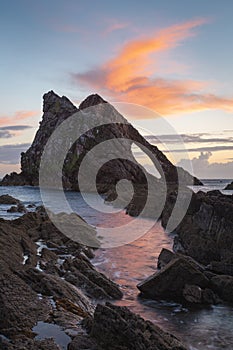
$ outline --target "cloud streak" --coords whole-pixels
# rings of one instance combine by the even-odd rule
[[[199,143],[197,144],[204,143],[218,143],[222,144],[231,143],[233,142],[233,137],[228,137],[230,136],[224,137],[214,137],[211,135],[207,133],[198,133],[196,134],[179,134],[181,135],[176,134],[158,135],[159,136],[149,135],[145,136],[145,137],[149,142],[157,144],[157,143],[161,142],[163,143],[176,144],[181,142],[181,139],[185,144],[188,143]]]
[[[10,126],[6,126],[0,127],[0,130],[18,131],[19,131],[32,128],[32,126],[28,125],[8,125]]]
[[[208,152],[225,151],[232,151],[233,149],[233,145],[220,145],[218,146],[204,146],[200,147],[186,148],[186,151],[189,152]],[[175,148],[171,150],[163,150],[163,152],[167,152],[182,153],[184,152],[184,149],[175,149]]]
[[[202,18],[171,26],[152,34],[145,38],[133,40],[127,43],[116,53],[115,57],[109,60],[102,65],[91,69],[83,73],[71,73],[72,79],[78,84],[83,83],[102,92],[112,99],[133,103],[140,104],[153,109],[160,113],[165,115],[183,113],[212,109],[221,109],[228,112],[233,112],[233,98],[222,97],[204,91],[209,85],[206,81],[188,80],[173,80],[165,79],[159,76],[158,62],[163,52],[171,50],[180,45],[186,39],[196,35],[196,29],[209,21]]]
[[[22,144],[11,144],[0,146],[0,163],[3,164],[18,164],[20,160],[20,156],[21,152],[25,152],[30,146],[30,144],[28,143],[24,143]]]
[[[11,138],[13,135],[7,130],[0,130],[0,139],[9,138]]]
[[[10,138],[15,136],[18,133],[22,131],[33,127],[26,125],[9,125],[11,126],[6,126],[0,127],[0,139],[6,138]]]
[[[18,121],[27,119],[34,116],[38,115],[39,112],[38,111],[34,111],[30,110],[28,111],[17,111],[12,115],[10,116],[0,115],[0,125],[2,125],[9,124],[12,120],[14,121]]]

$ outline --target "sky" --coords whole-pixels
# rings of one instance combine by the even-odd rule
[[[200,178],[233,178],[233,80],[233,2],[229,0],[216,1],[196,0],[185,0],[109,1],[87,2],[75,0],[42,0],[38,2],[26,0],[11,2],[0,1],[0,30],[1,44],[0,67],[1,76],[0,91],[1,100],[0,111],[0,176],[12,171],[19,171],[20,153],[28,148],[32,141],[42,116],[42,97],[45,92],[52,90],[71,99],[77,106],[88,94],[97,93],[124,112],[129,121],[143,132],[151,142],[158,143],[152,135],[157,135],[160,141],[160,148],[180,166],[187,167],[188,161],[180,150],[185,146],[193,166],[193,173]],[[177,134],[181,136],[184,145],[177,138]],[[148,161],[140,155],[141,163]]]

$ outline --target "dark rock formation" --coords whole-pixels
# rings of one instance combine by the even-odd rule
[[[233,181],[225,187],[225,190],[233,190]]]
[[[233,261],[232,259],[228,260],[230,259],[226,260],[220,261],[212,261],[208,266],[208,270],[213,272],[213,273],[225,275],[233,276]]]
[[[160,271],[149,277],[145,280],[137,285],[138,288],[144,296],[149,297],[153,299],[159,299],[182,300],[185,290],[187,291],[187,285],[194,285],[199,288],[201,294],[201,290],[207,288],[209,285],[209,281],[207,277],[193,264],[183,257],[179,257],[172,260]]]
[[[189,304],[216,304],[221,302],[222,294],[214,288],[211,282],[212,278],[216,277],[216,274],[210,272],[208,268],[200,264],[191,257],[176,253],[175,253],[163,248],[158,258],[158,268],[162,271],[154,274],[138,285],[139,290],[142,291],[144,297],[148,298],[177,300]]]
[[[158,257],[158,259],[157,268],[160,269],[166,266],[169,262],[177,257],[177,255],[171,251],[165,248],[163,248],[160,253]]]
[[[209,287],[212,292],[206,291],[203,295],[203,300],[209,300],[216,299],[211,293],[217,293],[219,297],[226,301],[233,301],[228,292],[231,288],[231,279],[233,275],[233,219],[232,215],[233,207],[233,196],[228,195],[224,195],[219,191],[211,191],[207,193],[200,192],[196,193],[192,193],[192,199],[186,215],[176,229],[176,235],[173,247],[176,253],[181,253],[191,257],[200,263],[206,266],[204,274],[211,282]],[[171,214],[176,196],[175,192],[171,192],[168,196],[162,215],[162,224],[165,228]],[[159,261],[163,265],[165,260],[174,259],[174,256],[162,253]]]
[[[158,327],[134,314],[124,307],[118,307],[110,304],[94,306],[96,299],[110,299],[121,298],[122,294],[117,285],[111,281],[107,277],[95,270],[88,258],[93,255],[90,249],[71,240],[62,234],[50,221],[43,207],[39,207],[35,212],[28,213],[18,219],[11,221],[0,219],[0,334],[0,348],[8,350],[56,350],[60,348],[54,339],[36,340],[36,327],[39,323],[56,325],[72,339],[68,346],[68,350],[120,350],[150,349],[167,350],[182,350],[186,349],[176,337],[163,331]],[[77,230],[81,230],[84,226],[80,224]]]
[[[61,348],[56,345],[53,339],[38,340],[30,339],[25,336],[25,337],[22,336],[21,338],[16,340],[12,342],[0,338],[0,349],[3,350],[60,350]]]
[[[7,194],[3,195],[1,195],[0,198],[0,204],[12,205],[19,204],[20,201],[17,199],[16,199],[13,197]]]
[[[233,276],[221,275],[219,276],[214,276],[211,280],[212,287],[215,292],[219,294],[223,300],[227,301],[232,303],[233,301]]]
[[[75,113],[92,106],[97,106],[97,109],[91,117],[100,120],[104,116],[108,116],[109,124],[90,130],[84,134],[72,145],[64,163],[63,172],[63,184],[65,188],[79,190],[77,178],[79,167],[83,158],[91,148],[105,140],[123,138],[131,140],[129,144],[122,144],[122,157],[108,162],[101,168],[97,177],[98,190],[106,192],[111,186],[116,184],[122,178],[130,180],[136,184],[146,184],[146,179],[140,165],[136,163],[131,150],[132,143],[140,144],[145,147],[144,152],[151,152],[156,167],[160,173],[163,171],[167,182],[172,183],[177,183],[177,169],[156,146],[149,144],[143,136],[130,124],[109,104],[96,94],[90,96],[80,104],[79,110],[65,97],[60,97],[51,91],[44,95],[43,114],[42,121],[31,146],[26,152],[21,154],[21,174],[14,173],[5,176],[1,183],[3,185],[38,185],[39,177],[39,171],[41,156],[45,146],[49,138],[57,127],[65,120]],[[201,182],[179,167],[179,173],[182,181],[191,184],[194,182],[201,185]],[[79,128],[86,123],[88,123],[88,117],[83,113],[82,125],[75,125],[74,128]],[[100,161],[96,159],[90,159],[90,164]],[[118,123],[112,123],[116,119]],[[125,157],[130,160],[124,159]]]
[[[187,286],[183,296],[187,300],[200,300],[200,294],[204,302],[217,302],[216,293],[223,300],[232,302],[231,292],[233,271],[233,242],[232,238],[233,226],[232,209],[233,211],[233,197],[228,195],[224,195],[219,191],[211,191],[207,193],[199,192],[196,194],[192,192],[192,199],[186,215],[176,229],[177,235],[174,240],[174,246],[175,254],[166,250],[161,251],[158,262],[158,267],[168,266],[166,264],[180,256],[179,253],[187,255],[186,259],[191,257],[201,264],[205,265],[205,271],[201,270],[210,282],[208,288],[202,292],[192,284]],[[162,216],[162,225],[165,227],[172,211],[176,194],[172,191],[168,197]]]
[[[183,258],[196,268],[198,270],[201,272],[204,272],[205,270],[205,266],[204,266],[193,259],[192,257],[185,255],[177,253],[175,253],[167,249],[163,248],[160,253],[158,258],[158,262],[157,266],[159,270],[160,269],[164,267],[171,261],[178,258]]]
[[[16,212],[21,213],[26,213],[27,211],[26,207],[21,203],[17,204],[17,206],[13,206],[7,210],[7,212],[12,213],[18,213]]]
[[[202,296],[203,292],[201,288],[199,286],[195,285],[186,284],[184,287],[183,291],[183,295],[184,299],[190,303],[195,304],[201,304],[203,299]]]
[[[232,215],[233,205],[233,197],[221,194],[219,191],[213,191],[208,193],[198,192],[197,194],[193,193],[191,202],[185,217],[176,229],[177,236],[174,243],[174,247],[176,251],[179,251],[192,257],[199,262],[205,265],[209,264],[213,261],[220,261],[230,265],[233,261],[233,241],[232,237],[233,227],[233,219]],[[165,227],[172,211],[174,200],[169,200],[169,196],[162,214],[162,225]],[[172,192],[170,196],[173,196]]]
[[[19,174],[15,172],[11,172],[13,173],[7,174],[5,175],[3,179],[0,183],[0,185],[5,186],[22,186],[29,185],[29,181],[26,179],[24,174],[22,173]]]
[[[103,350],[103,348],[98,347],[98,346],[94,339],[91,339],[88,335],[84,334],[86,335],[81,334],[81,335],[76,336],[68,346],[68,350]]]
[[[43,208],[41,207],[35,212],[26,214],[18,219],[11,221],[0,219],[0,333],[7,338],[0,337],[0,349],[39,349],[58,349],[57,345],[51,340],[38,341],[34,339],[35,335],[32,330],[39,321],[57,324],[69,334],[74,336],[80,333],[80,322],[87,317],[92,317],[94,310],[94,299],[108,299],[121,298],[122,294],[117,285],[102,274],[95,270],[88,258],[92,255],[89,249],[71,240],[65,236],[52,224]],[[77,227],[77,231],[83,229],[83,224]]]
[[[149,321],[146,321],[139,316],[134,314],[125,307],[115,306],[107,302],[106,305],[97,305],[97,308],[95,309],[94,318],[89,328],[90,337],[94,340],[99,347],[98,348],[106,350],[110,349],[113,350],[158,350],[184,350],[187,348],[174,336],[165,332],[160,328]],[[79,349],[70,346],[69,350]]]

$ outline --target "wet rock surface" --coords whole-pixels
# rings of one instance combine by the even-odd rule
[[[3,194],[5,195],[1,195],[0,198],[0,204],[14,205],[19,204],[20,201],[17,199],[16,199],[13,197],[7,194]]]
[[[229,276],[229,281],[233,274],[233,219],[232,215],[233,207],[233,195],[223,195],[220,191],[211,191],[207,193],[200,192],[192,194],[192,199],[186,215],[176,229],[177,236],[174,241],[174,250],[191,257],[198,262],[205,266],[206,274],[210,276],[221,275],[215,278],[222,280],[222,275]],[[165,228],[173,207],[168,200],[162,215],[162,224]],[[228,301],[231,299],[227,293],[221,292],[219,288],[212,288],[223,300]]]
[[[89,260],[88,256],[93,256],[91,250],[64,236],[51,222],[44,209],[40,207],[35,212],[27,213],[18,219],[11,221],[0,219],[0,331],[2,335],[0,339],[1,349],[61,349],[56,342],[47,339],[43,340],[35,339],[36,335],[32,328],[39,322],[59,325],[72,339],[81,332],[85,333],[79,322],[86,318],[92,318],[97,299],[107,299],[122,298],[122,293],[118,286],[94,268]],[[83,223],[76,230],[83,229]],[[90,226],[90,232],[92,235],[94,230]]]
[[[91,338],[95,341],[98,346],[98,349],[125,350],[136,350],[134,349],[142,350],[146,349],[155,350],[155,349],[162,350],[185,350],[185,347],[177,338],[170,334],[165,332],[160,328],[149,321],[146,321],[138,315],[132,313],[128,308],[124,307],[115,306],[107,302],[106,305],[97,305],[94,315],[94,319],[89,323],[88,332]],[[70,347],[70,350],[79,349],[74,347]]]
[[[232,285],[233,277],[228,275],[220,275],[211,271],[211,265],[205,266],[196,261],[189,256],[172,252],[163,248],[158,258],[158,271],[137,285],[143,297],[159,300],[167,300],[178,301],[185,305],[190,304],[209,305],[222,303],[223,301],[232,302]]]
[[[7,212],[12,213],[26,213],[27,211],[26,207],[21,203],[18,203],[17,206],[13,206],[8,209]]]
[[[211,191],[207,193],[200,192],[192,194],[192,199],[187,212],[181,223],[176,227],[177,237],[175,243],[175,250],[183,250],[182,252],[192,257],[199,262],[206,265],[210,264],[213,261],[229,263],[233,260],[233,242],[232,238],[233,220],[232,214],[233,206],[233,196],[220,194],[220,191]],[[167,202],[162,215],[162,224],[165,228],[172,210],[172,205]]]
[[[193,264],[184,257],[178,257],[173,259],[164,267],[159,271],[142,282],[138,284],[138,288],[144,296],[149,297],[153,299],[159,299],[182,300],[184,294],[188,295],[187,290],[187,285],[193,285],[200,289],[200,294],[201,294],[201,290],[207,288],[210,283],[209,279]],[[200,303],[201,301],[201,296],[200,297]]]
[[[144,349],[179,350],[185,350],[185,348],[177,338],[163,331],[158,327],[131,312],[127,308],[114,306],[109,303],[95,305],[101,300],[122,298],[122,293],[118,286],[102,274],[95,270],[89,259],[93,254],[92,250],[66,237],[53,225],[43,207],[38,207],[35,212],[27,213],[18,219],[11,221],[0,219],[0,331],[0,348],[8,350],[54,350],[61,349],[61,343],[52,336],[40,334],[40,327],[47,325],[57,327],[69,337],[67,349],[72,350]],[[76,230],[84,228],[82,223]],[[37,334],[42,338],[37,340]],[[89,227],[92,233],[93,228]]]

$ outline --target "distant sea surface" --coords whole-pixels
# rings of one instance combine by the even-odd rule
[[[173,236],[165,232],[158,222],[148,233],[139,239],[129,244],[117,248],[105,249],[99,249],[96,253],[93,263],[99,270],[107,275],[113,280],[120,285],[124,293],[124,298],[115,303],[119,305],[126,305],[134,312],[141,314],[144,318],[149,319],[166,330],[175,334],[185,342],[190,350],[202,350],[206,349],[217,350],[223,349],[228,350],[233,350],[233,307],[225,305],[212,306],[200,309],[198,308],[187,309],[178,304],[160,301],[146,300],[138,297],[138,292],[136,285],[141,281],[156,271],[157,261],[158,256],[162,248],[172,249]],[[74,192],[67,192],[66,195],[71,207],[89,223],[95,226],[113,227],[115,225],[123,225],[128,221],[129,217],[122,212],[116,216],[102,213],[89,207],[83,199],[80,193]],[[25,186],[23,187],[0,187],[0,195],[4,194],[8,194],[20,200],[26,205],[33,203],[36,205],[42,205],[41,201],[39,188],[33,187]],[[201,191],[219,190],[228,195],[232,195],[233,191],[226,191],[222,190],[233,180],[220,180],[202,180],[205,186],[194,186],[194,191],[203,190]],[[10,206],[0,205],[0,217],[7,219],[14,219],[21,215],[6,212]],[[62,203],[58,202],[53,210],[56,212],[62,211]],[[141,226],[143,227],[146,219],[141,219]]]
[[[201,191],[206,192],[214,190],[219,190],[224,194],[230,195],[233,194],[233,191],[225,190],[224,189],[227,185],[233,181],[233,179],[202,179],[203,186],[192,186],[193,190],[196,192]]]

